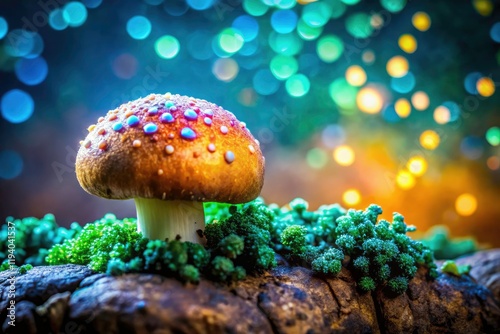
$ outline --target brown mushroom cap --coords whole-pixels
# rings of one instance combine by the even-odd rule
[[[76,172],[79,183],[89,193],[109,199],[150,198],[169,200],[210,201],[230,203],[241,203],[250,201],[258,196],[263,185],[264,165],[264,158],[257,142],[243,123],[237,120],[232,113],[212,103],[195,98],[167,93],[163,95],[157,94],[126,103],[114,110],[109,111],[105,117],[99,118],[98,123],[89,127],[89,134],[81,144],[76,161]]]

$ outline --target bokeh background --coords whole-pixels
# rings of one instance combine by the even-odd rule
[[[297,197],[304,197],[313,209],[324,203],[340,203],[346,207],[363,208],[371,203],[381,204],[387,217],[396,210],[423,233],[435,225],[447,225],[453,236],[473,236],[483,245],[500,246],[500,19],[500,2],[489,0],[460,1],[352,0],[96,0],[68,1],[56,0],[2,0],[0,6],[0,216],[27,217],[53,212],[61,225],[90,222],[112,211],[120,217],[135,215],[133,202],[104,200],[85,193],[78,184],[73,167],[80,140],[84,138],[88,128],[100,115],[124,102],[152,93],[170,92],[189,95],[215,102],[234,112],[260,141],[266,157],[266,179],[262,195],[266,201],[282,205]]]

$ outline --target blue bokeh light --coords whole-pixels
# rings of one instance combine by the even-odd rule
[[[8,24],[6,20],[2,17],[0,17],[0,39],[1,39],[7,34],[8,30]]]
[[[63,17],[70,27],[78,27],[84,24],[87,18],[87,9],[82,3],[74,1],[75,2],[70,2],[65,5],[63,9]]]
[[[48,67],[47,63],[44,58],[40,57],[29,59],[20,59],[16,62],[15,67],[15,72],[17,76],[20,81],[27,85],[35,85],[39,84],[44,81],[47,76],[48,72]]]
[[[150,20],[143,16],[134,16],[128,20],[126,27],[128,34],[134,39],[141,40],[147,38],[151,32],[152,26]]]
[[[414,75],[410,72],[408,72],[405,76],[398,78],[394,78],[396,77],[391,78],[391,88],[395,91],[402,94],[411,92],[414,89],[415,85],[415,79]]]
[[[480,158],[484,152],[483,141],[478,137],[472,136],[471,136],[463,138],[460,145],[460,149],[463,155],[467,158],[471,160],[475,160]]]
[[[396,123],[400,121],[401,119],[397,113],[395,109],[395,108],[394,104],[388,104],[384,109],[382,113],[382,116],[384,120],[390,123]]]
[[[259,31],[259,26],[257,21],[252,17],[248,15],[242,15],[238,17],[233,21],[232,27],[238,30],[241,34],[245,42],[253,41],[258,35]]]
[[[255,74],[253,78],[253,87],[258,94],[265,95],[269,95],[274,94],[278,90],[280,85],[280,81],[276,79],[270,70],[266,69],[259,69]]]
[[[194,59],[203,60],[208,60],[213,54],[211,43],[211,38],[212,36],[209,30],[199,30],[195,30],[189,37],[187,44],[187,49],[190,54]]]
[[[477,89],[476,84],[479,79],[483,77],[483,75],[479,72],[472,72],[467,75],[464,80],[464,87],[466,91],[470,94],[477,95],[478,93]]]
[[[36,33],[25,30],[18,29],[14,29],[9,32],[6,37],[5,46],[5,50],[10,56],[17,57],[24,57],[30,54],[34,50],[35,44],[35,36],[40,36]]]
[[[186,0],[187,4],[192,8],[196,10],[205,10],[209,8],[214,4],[214,0]]]
[[[163,7],[165,11],[169,14],[173,16],[181,16],[185,14],[189,9],[189,7],[185,0],[169,0],[164,3]]]
[[[49,15],[49,24],[54,30],[58,30],[58,31],[66,29],[68,26],[68,22],[64,19],[63,15],[63,11],[60,9],[54,9]]]
[[[276,32],[284,34],[292,32],[295,28],[297,24],[297,14],[292,10],[277,10],[272,14],[271,19],[271,25]]]
[[[82,0],[82,3],[88,8],[96,8],[102,4],[102,0]]]
[[[490,36],[494,42],[500,43],[500,22],[497,22],[491,27],[490,32]]]
[[[327,126],[326,126],[321,135],[322,141],[325,146],[331,149],[332,149],[344,143],[346,138],[346,136],[345,132],[341,126],[337,124],[331,124]]]
[[[459,105],[456,103],[452,101],[447,101],[442,104],[442,105],[448,109],[450,113],[450,117],[449,122],[453,122],[458,120],[461,111]]]
[[[22,157],[15,151],[11,150],[4,150],[0,152],[0,178],[9,180],[15,178],[20,175],[23,169],[23,165],[24,165]]]
[[[31,96],[27,93],[21,90],[17,89],[13,89],[5,93],[2,98],[0,103],[1,111],[2,116],[8,121],[12,123],[20,123],[25,121],[30,118],[33,113],[34,109],[34,102]]]
[[[257,40],[253,40],[253,41],[245,43],[242,47],[238,52],[238,54],[240,54],[244,56],[250,56],[254,55],[257,51],[259,46],[259,44]]]

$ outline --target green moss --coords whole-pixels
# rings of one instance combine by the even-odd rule
[[[462,275],[469,274],[471,267],[470,265],[457,265],[454,261],[450,260],[446,260],[442,265],[440,269],[444,273],[452,275],[459,277]]]

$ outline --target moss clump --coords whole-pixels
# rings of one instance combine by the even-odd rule
[[[446,260],[442,265],[440,269],[442,272],[451,275],[459,277],[463,275],[466,275],[470,273],[471,267],[470,265],[457,265],[454,261],[450,260]]]

